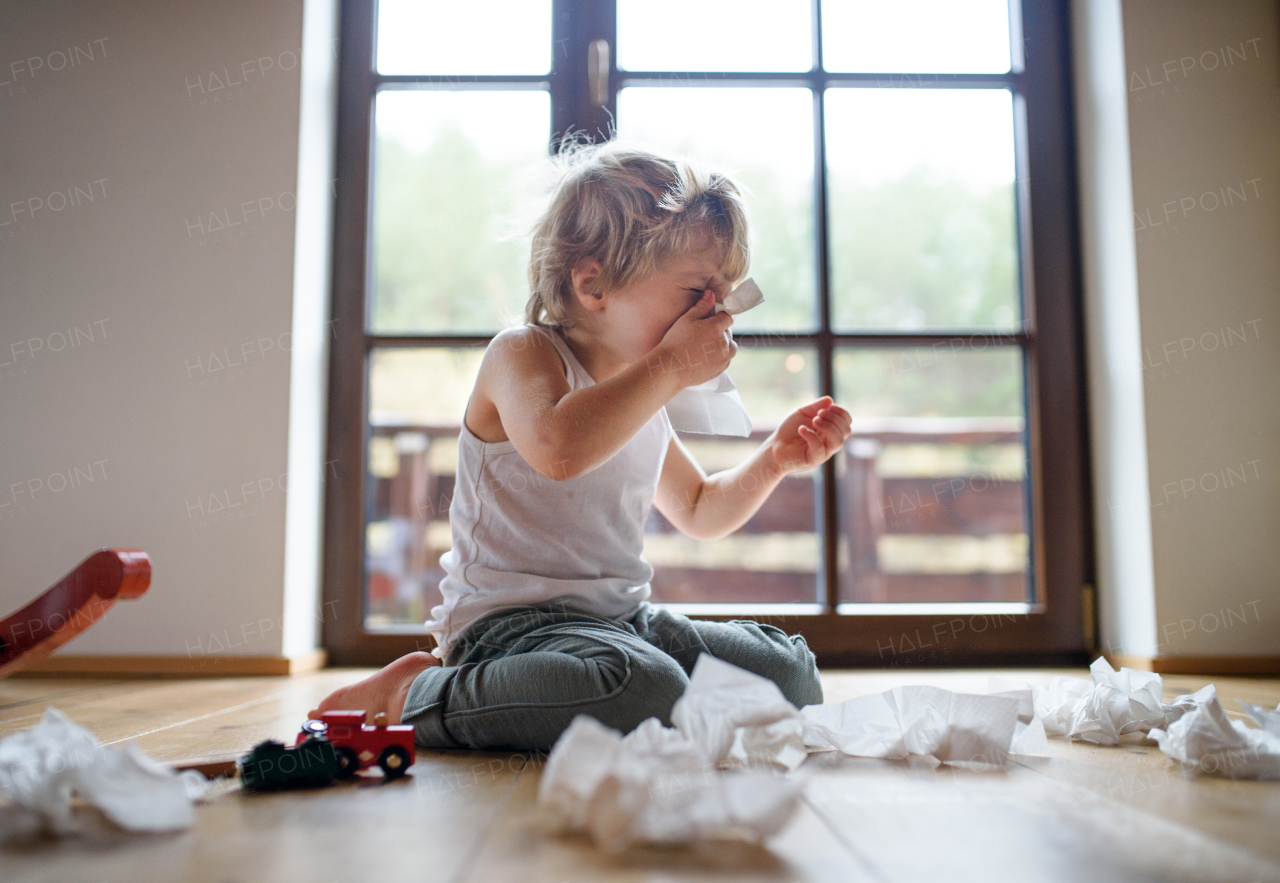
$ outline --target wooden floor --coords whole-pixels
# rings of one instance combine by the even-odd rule
[[[800,814],[765,847],[717,844],[695,848],[637,849],[614,859],[601,854],[583,837],[555,835],[535,804],[541,759],[506,753],[420,751],[410,776],[385,786],[378,779],[312,791],[247,796],[228,783],[197,810],[197,825],[186,833],[135,836],[102,826],[79,838],[10,840],[0,851],[0,880],[60,883],[142,883],[146,881],[336,883],[539,881],[840,881],[1197,881],[1280,881],[1280,784],[1185,778],[1153,745],[1135,742],[1111,749],[1050,739],[1052,758],[1023,758],[996,773],[816,754],[802,768],[813,773]],[[34,725],[47,704],[55,706],[111,744],[134,737],[149,754],[160,759],[243,750],[266,738],[290,740],[310,707],[331,689],[365,676],[350,668],[287,678],[235,678],[191,681],[10,679],[0,682],[0,736]],[[879,673],[830,671],[822,676],[829,703],[911,682],[985,693],[989,671]],[[1280,700],[1280,681],[1213,677],[1226,708],[1234,711],[1237,696],[1273,709]],[[1197,689],[1211,679],[1170,675],[1165,698]],[[1041,683],[1057,672],[1087,677],[1086,670],[998,672]]]

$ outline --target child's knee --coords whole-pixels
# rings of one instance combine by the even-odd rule
[[[607,714],[612,720],[606,720],[601,716],[602,721],[625,733],[629,732],[650,716],[658,718],[664,726],[671,726],[670,715],[675,703],[684,692],[688,684],[688,677],[673,659],[656,659],[647,657],[641,660],[633,660],[631,674],[625,688],[609,706]]]
[[[770,624],[751,623],[753,630],[757,630],[769,650],[765,651],[763,658],[768,659],[769,678],[777,683],[786,698],[798,707],[823,703],[823,692],[815,657],[802,635],[788,635],[782,630]]]
[[[790,660],[785,666],[785,672],[776,680],[785,697],[797,707],[813,704],[821,704],[823,700],[823,692],[816,659],[801,636],[796,635],[789,638],[792,650]]]

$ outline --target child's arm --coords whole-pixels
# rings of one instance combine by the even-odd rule
[[[675,438],[671,441],[654,505],[676,527],[691,537],[707,540],[718,539],[736,531],[752,517],[786,474],[807,470],[829,459],[851,434],[851,415],[825,396],[792,412],[761,446],[742,464],[707,477]]]
[[[554,480],[565,480],[589,472],[617,454],[656,413],[681,389],[707,380],[726,370],[737,346],[725,331],[733,322],[730,313],[714,314],[714,300],[708,295],[674,323],[656,349],[615,376],[582,389],[570,391],[557,351],[537,331],[525,330],[495,338],[497,363],[488,386],[505,432],[525,460],[539,472]]]

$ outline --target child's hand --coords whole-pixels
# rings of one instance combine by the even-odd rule
[[[851,416],[847,410],[835,404],[830,396],[824,396],[790,413],[765,443],[773,453],[777,468],[783,474],[804,471],[825,462],[840,448],[851,433]]]
[[[715,300],[712,292],[708,289],[699,300],[668,329],[662,340],[650,355],[649,363],[653,372],[672,372],[681,389],[705,382],[724,372],[738,349],[729,330],[734,320],[729,312],[715,313]]]

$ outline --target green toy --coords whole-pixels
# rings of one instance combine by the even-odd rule
[[[295,747],[288,747],[279,741],[267,740],[260,743],[238,761],[242,788],[250,790],[272,790],[301,786],[320,786],[329,784],[340,774],[341,764],[332,743],[326,738],[313,736],[305,739]]]

